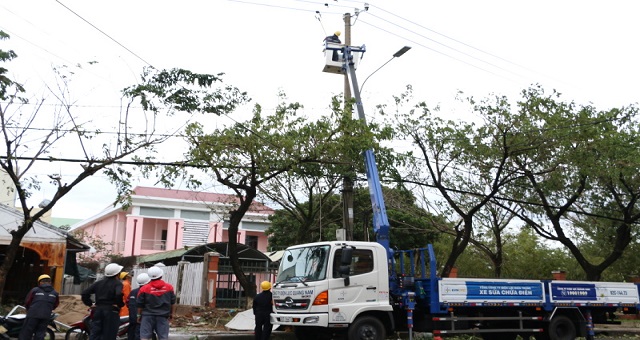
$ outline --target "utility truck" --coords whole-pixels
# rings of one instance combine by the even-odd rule
[[[364,156],[374,216],[373,221],[376,242],[347,241],[326,241],[293,246],[286,249],[281,261],[276,281],[272,288],[274,309],[270,319],[273,324],[293,327],[298,340],[330,338],[336,335],[352,340],[381,340],[395,331],[407,330],[411,339],[414,331],[429,332],[436,336],[472,334],[491,340],[514,339],[519,335],[526,339],[570,340],[579,336],[594,339],[594,323],[616,323],[611,316],[618,310],[635,314],[640,306],[638,287],[635,283],[538,280],[441,278],[436,275],[437,265],[432,246],[404,251],[393,250],[389,244],[389,226],[373,151],[366,150]],[[365,46],[357,47],[327,43],[325,47],[326,63],[324,71],[348,75],[359,118],[365,120],[355,70],[357,59],[353,54],[365,52]],[[338,51],[340,58],[336,62],[332,57],[333,51]]]

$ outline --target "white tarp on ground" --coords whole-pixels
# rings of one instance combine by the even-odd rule
[[[250,309],[239,313],[230,321],[224,326],[227,328],[233,330],[255,330],[255,320],[252,309]],[[277,329],[279,326],[274,324],[273,330]]]

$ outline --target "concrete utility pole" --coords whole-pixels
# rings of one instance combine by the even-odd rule
[[[346,235],[346,240],[353,241],[354,210],[353,195],[353,180],[350,175],[345,175],[343,178],[343,188],[342,192],[343,198],[343,225]],[[345,13],[343,17],[345,25],[344,43],[347,47],[351,45],[351,13]],[[345,72],[344,79],[344,93],[345,111],[351,98],[351,89],[348,75]]]

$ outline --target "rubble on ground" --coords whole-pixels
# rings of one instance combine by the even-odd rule
[[[179,305],[176,309],[176,314],[171,321],[171,326],[177,328],[197,328],[205,330],[225,330],[224,325],[234,317],[237,311],[233,309],[222,309],[206,307]],[[88,307],[82,303],[80,295],[60,295],[60,305],[56,308],[55,312],[59,314],[57,321],[66,325],[69,325],[83,319],[88,312]]]

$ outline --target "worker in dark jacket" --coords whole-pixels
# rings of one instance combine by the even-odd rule
[[[112,340],[116,339],[120,320],[119,312],[124,304],[122,289],[123,285],[118,275],[122,271],[123,267],[115,263],[111,263],[105,267],[105,278],[96,282],[92,285],[83,291],[81,295],[83,303],[91,308],[95,308],[91,324],[89,340]],[[95,302],[91,300],[91,295],[95,295]]]
[[[141,340],[151,340],[154,332],[159,340],[168,340],[169,334],[169,321],[172,317],[175,310],[176,296],[172,285],[162,281],[163,271],[160,267],[154,266],[147,271],[151,281],[140,289],[137,298],[138,314],[138,318],[140,325],[140,334]]]
[[[150,282],[150,276],[146,273],[140,273],[136,278],[139,287],[132,290],[127,298],[127,302],[129,314],[129,319],[128,340],[140,340],[140,325],[137,321],[137,296],[141,287],[145,285]]]
[[[334,43],[341,44],[341,41],[339,37],[341,34],[341,32],[340,31],[336,31],[333,35],[327,36],[324,40],[329,43]]]
[[[52,312],[59,304],[59,294],[56,292],[51,284],[51,276],[44,274],[38,277],[38,286],[33,288],[28,294],[25,300],[25,306],[27,310],[26,319],[19,335],[19,340],[41,340],[45,337],[47,326],[51,317]]]
[[[342,33],[340,31],[336,31],[334,34],[329,36],[325,37],[324,41],[328,43],[341,44],[341,41],[339,37]],[[333,50],[332,55],[332,61],[338,61],[339,57],[338,51],[337,50]]]
[[[272,329],[272,325],[270,322],[270,315],[273,311],[272,306],[272,302],[271,283],[267,281],[262,281],[261,286],[262,292],[256,295],[253,302],[253,312],[255,319],[255,340],[265,340],[270,338]]]

